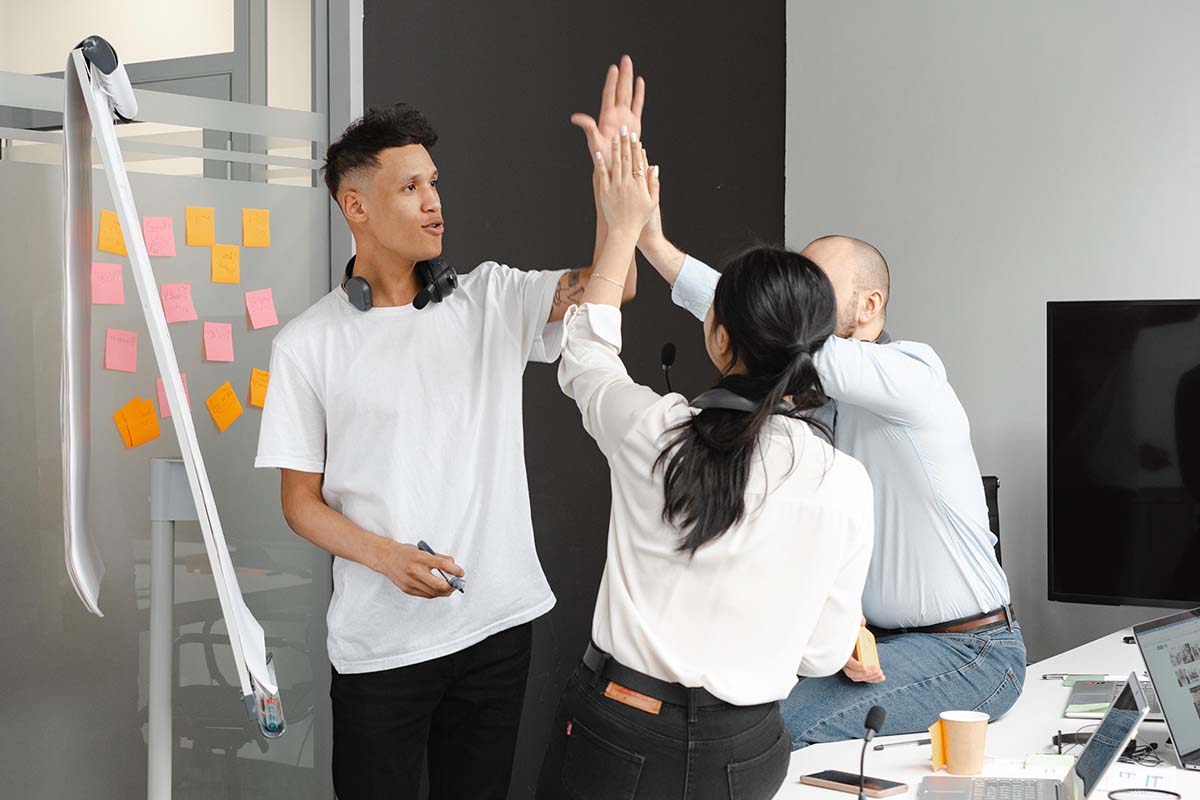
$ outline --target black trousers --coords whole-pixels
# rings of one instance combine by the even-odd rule
[[[333,717],[333,781],[338,800],[405,800],[418,797],[423,757],[427,756],[431,800],[446,798],[473,798],[502,800],[507,796],[531,653],[532,623],[527,623],[494,635],[460,652],[418,664],[378,672],[355,674],[332,673],[331,693]]]
[[[773,797],[785,779],[792,747],[780,715],[779,702],[743,707],[727,705],[700,707],[691,714],[686,706],[663,703],[657,716],[605,697],[608,681],[602,677],[593,684],[593,672],[581,664],[570,677],[559,705],[539,780],[537,799],[610,800],[656,798],[759,800]]]

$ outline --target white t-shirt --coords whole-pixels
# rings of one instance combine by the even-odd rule
[[[587,304],[567,310],[559,385],[579,405],[584,426],[609,461],[612,493],[606,563],[594,611],[592,632],[595,643],[624,665],[669,682],[704,688],[732,705],[752,705],[784,699],[796,682],[796,675],[819,676],[837,673],[849,659],[860,628],[862,591],[872,553],[874,524],[871,480],[858,460],[834,450],[802,421],[774,416],[760,437],[745,493],[746,515],[718,538],[690,553],[678,551],[680,531],[663,521],[663,472],[653,466],[679,426],[696,412],[680,394],[661,395],[631,380],[620,358],[621,312],[613,306]]]
[[[328,652],[332,665],[341,673],[373,672],[426,661],[461,650],[494,634],[534,619],[551,609],[555,602],[535,552],[523,447],[522,376],[527,361],[554,362],[561,343],[561,324],[545,324],[561,271],[520,271],[488,261],[461,278],[460,288],[443,302],[418,310],[411,305],[358,311],[339,286],[285,326],[274,339],[256,466],[324,473],[324,502],[364,529],[413,545],[424,538],[436,552],[451,555],[466,570],[467,592],[430,600],[406,595],[386,577],[356,562],[334,558],[333,593],[328,614]]]

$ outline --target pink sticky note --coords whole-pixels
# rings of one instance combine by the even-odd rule
[[[93,304],[111,304],[120,305],[124,303],[123,279],[122,264],[93,262],[91,274]]]
[[[206,357],[207,361],[219,361],[230,362],[234,361],[234,356],[232,334],[232,323],[215,323],[205,322],[203,332]]]
[[[179,283],[177,284],[163,284],[160,288],[161,299],[167,323],[198,320],[191,294],[191,285],[187,283]]]
[[[105,347],[105,369],[129,372],[136,372],[137,332],[108,328],[106,332]]]
[[[173,219],[169,217],[144,217],[142,222],[144,238],[147,246],[148,256],[176,256],[173,228]]]
[[[246,292],[245,297],[246,308],[249,314],[252,326],[256,330],[265,327],[277,325],[278,320],[273,301],[272,288],[264,289]]]
[[[160,418],[164,418],[171,417],[171,413],[165,393],[165,386],[162,378],[157,378],[157,393]],[[181,373],[181,377],[189,409],[190,409],[190,393],[188,387],[186,373]]]

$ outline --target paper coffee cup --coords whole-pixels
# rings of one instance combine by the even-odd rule
[[[984,712],[964,711],[949,711],[941,713],[939,719],[929,729],[931,744],[931,762],[933,770],[937,771],[945,765],[947,772],[958,775],[977,775],[982,771],[987,725],[990,716]]]

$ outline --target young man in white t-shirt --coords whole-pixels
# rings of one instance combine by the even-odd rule
[[[371,303],[366,311],[359,292],[339,286],[285,326],[274,340],[256,467],[280,468],[282,510],[291,529],[333,555],[334,589],[328,612],[328,651],[332,665],[333,775],[340,799],[416,797],[426,752],[432,798],[503,798],[507,794],[530,657],[531,622],[555,604],[535,551],[523,451],[522,374],[528,361],[552,362],[559,355],[561,318],[591,280],[591,268],[526,272],[488,261],[462,277],[458,287],[439,302],[413,303],[426,286],[421,264],[441,255],[444,223],[431,149],[437,136],[419,111],[400,105],[364,114],[327,152],[324,177],[354,236],[357,254],[346,271],[369,282]],[[600,114],[600,132],[639,125],[641,99],[628,64]],[[636,274],[632,261],[622,296],[632,298]],[[465,579],[465,592],[456,591],[438,572]],[[597,214],[597,252],[606,236],[603,214]],[[428,555],[415,545],[423,539],[441,556]]]

